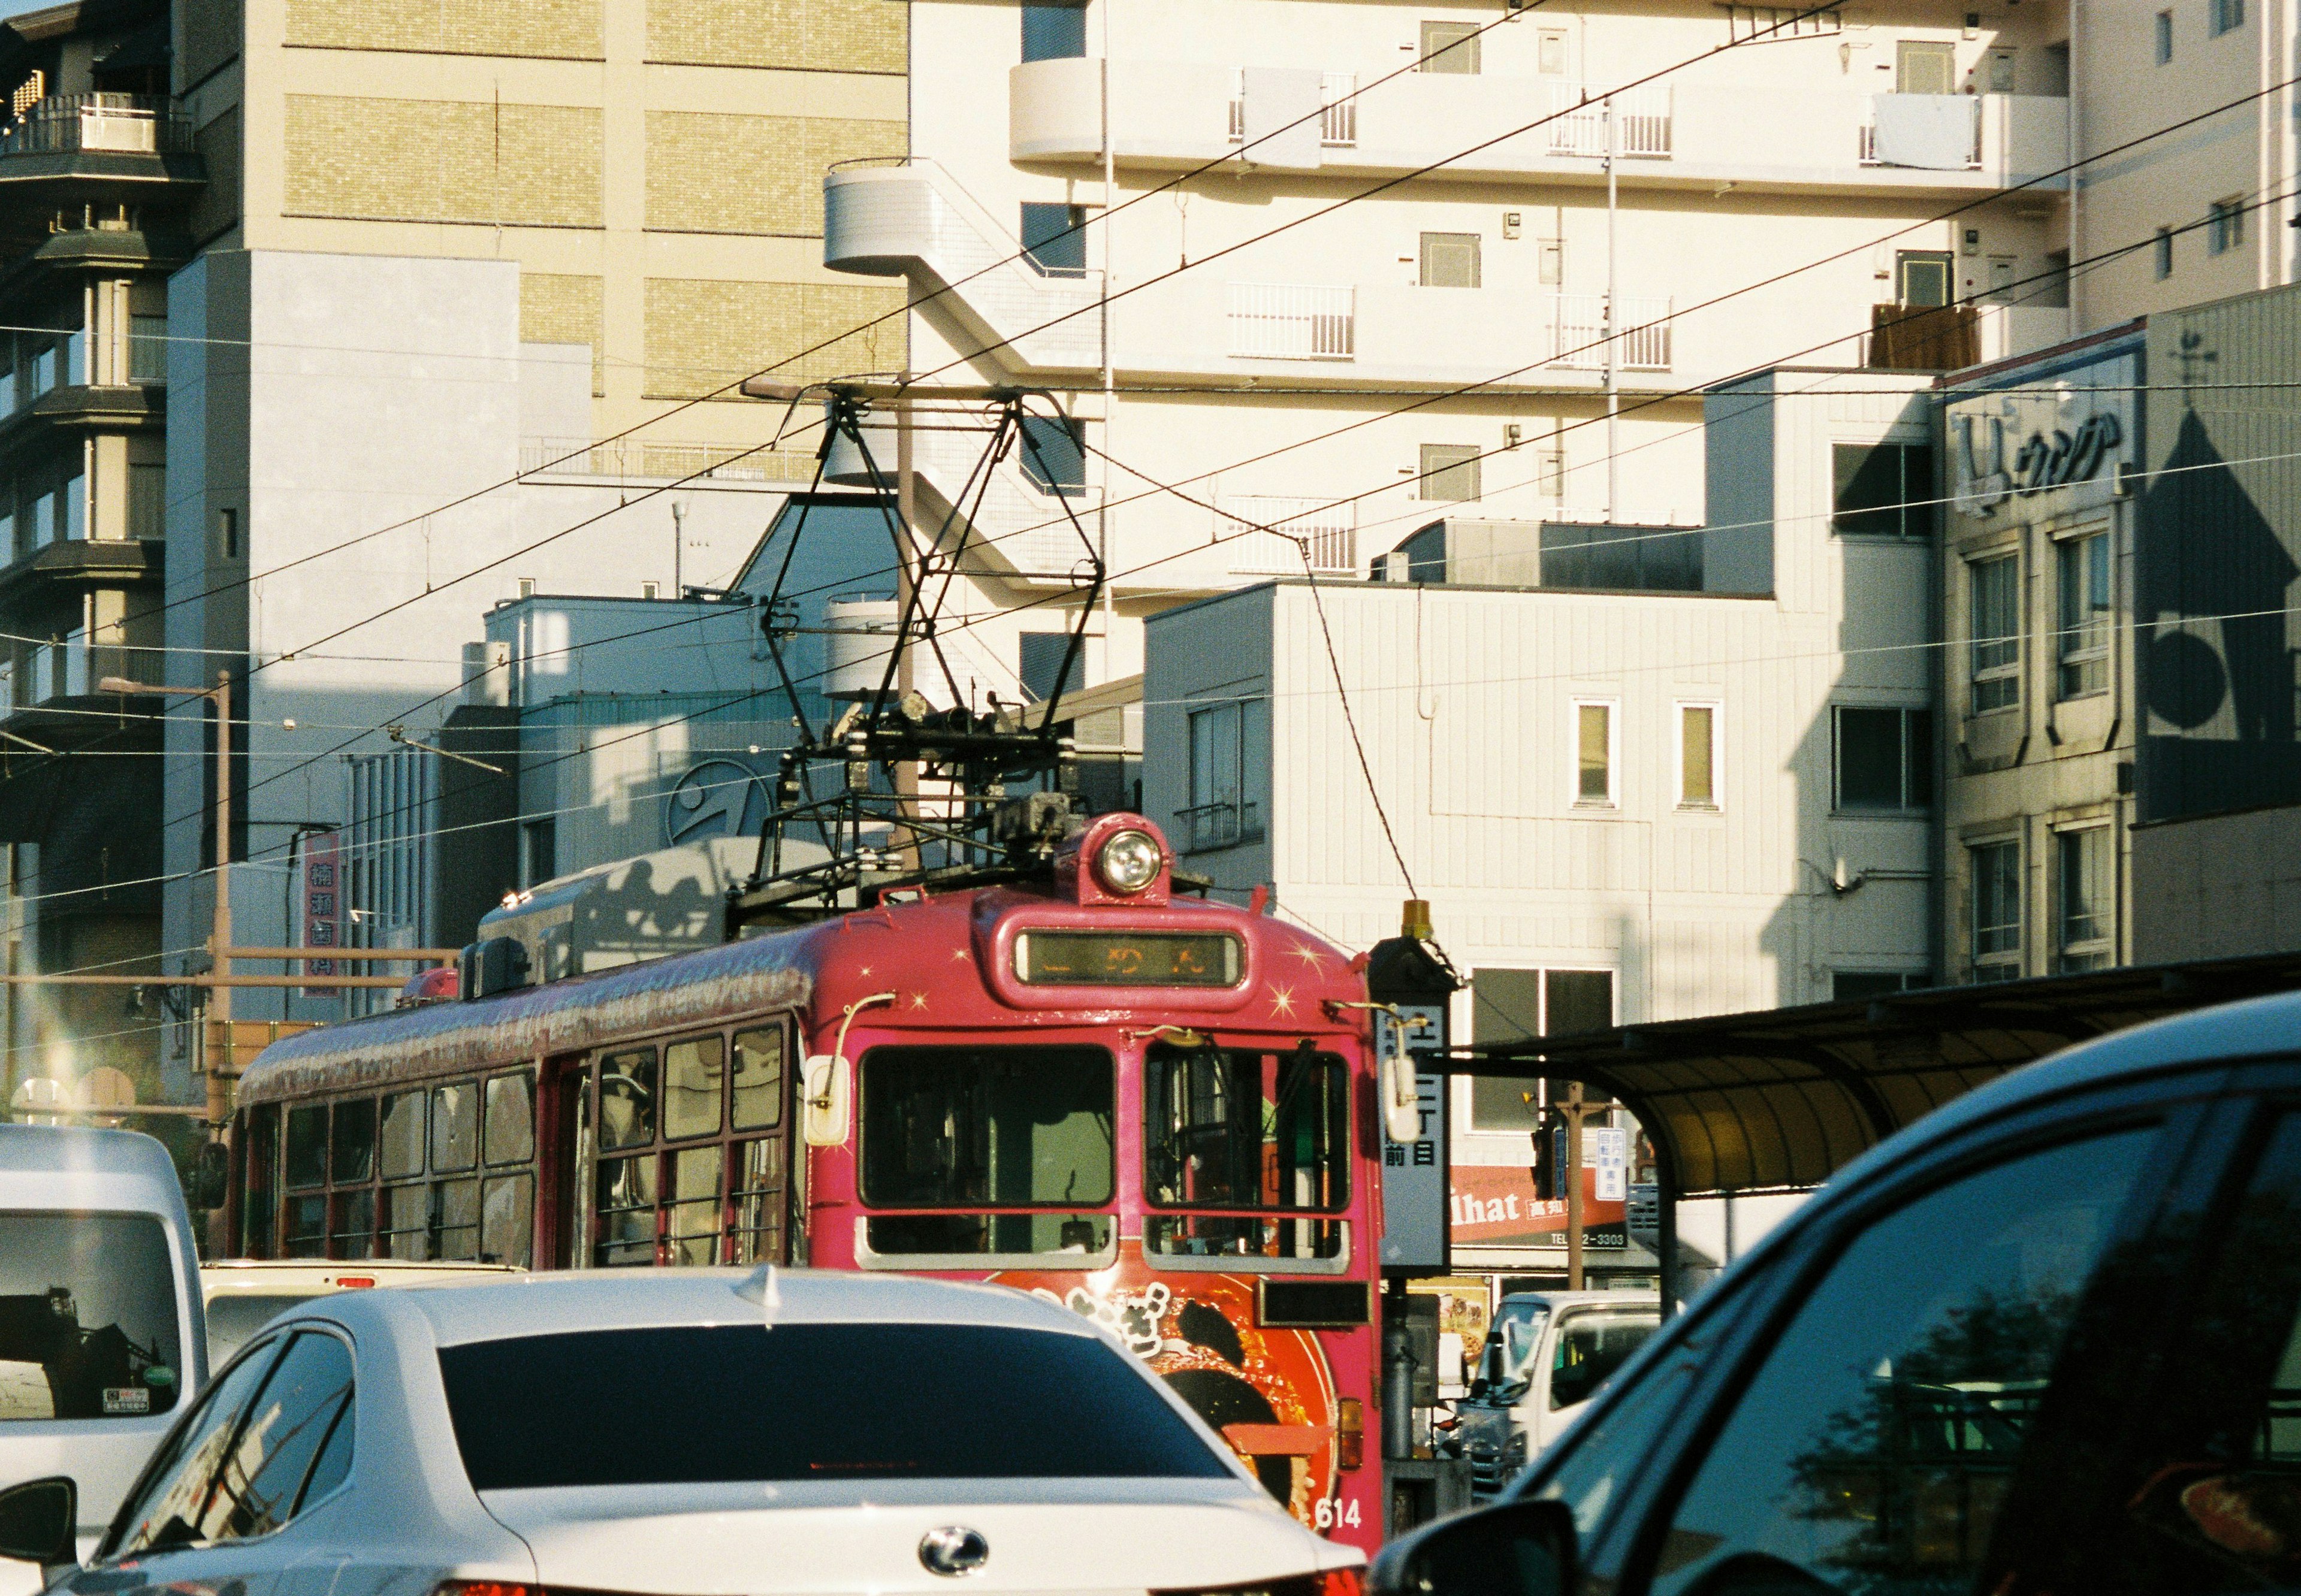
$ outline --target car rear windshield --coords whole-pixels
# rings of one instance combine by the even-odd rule
[[[441,1349],[440,1367],[462,1459],[474,1490],[828,1479],[1129,1476],[1221,1477],[1230,1470],[1124,1354],[1088,1336],[998,1326],[862,1323],[685,1326],[573,1333],[477,1342]]]
[[[36,1211],[0,1213],[0,1420],[131,1418],[165,1413],[174,1407],[182,1384],[175,1272],[162,1222],[151,1214]]]

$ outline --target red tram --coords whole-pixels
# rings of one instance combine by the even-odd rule
[[[1042,882],[929,893],[697,952],[469,1000],[400,1010],[295,1035],[267,1049],[239,1082],[230,1224],[247,1257],[487,1258],[550,1268],[773,1262],[988,1279],[1033,1291],[1107,1323],[1192,1403],[1303,1523],[1371,1550],[1380,1537],[1380,1472],[1365,1432],[1376,1408],[1381,1103],[1360,963],[1256,908],[1175,898],[1165,840],[1140,816],[1108,814],[1091,822]]]

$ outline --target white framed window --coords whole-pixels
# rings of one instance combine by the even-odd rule
[[[1571,728],[1573,764],[1572,804],[1582,806],[1613,806],[1618,802],[1616,775],[1617,765],[1618,705],[1613,699],[1577,698],[1572,701]]]
[[[1722,781],[1721,758],[1722,706],[1715,701],[1680,701],[1677,706],[1676,788],[1678,806],[1684,810],[1715,811],[1721,807]]]
[[[2216,37],[2242,27],[2246,20],[2245,0],[2210,0],[2210,33]]]
[[[1618,1023],[1616,972],[1606,968],[1475,968],[1467,992],[1470,1034],[1475,1043],[1494,1044],[1603,1030]],[[1539,1129],[1543,1124],[1544,1086],[1540,1081],[1474,1077],[1468,1084],[1470,1130],[1521,1133]]]
[[[2064,699],[2104,693],[2108,689],[2108,668],[2113,614],[2110,538],[2104,529],[2059,540],[2056,550],[2059,624],[2056,632],[2057,696]]]
[[[1970,713],[1979,714],[2012,706],[2020,701],[2021,638],[2020,560],[2016,552],[1969,563],[1970,648]]]
[[[2114,963],[2115,886],[2113,833],[2107,823],[2060,829],[2054,833],[2056,942],[2056,968],[2061,973],[2107,969]]]
[[[1260,800],[1268,785],[1269,700],[1263,696],[1214,700],[1188,713],[1188,805],[1176,817],[1184,823],[1183,851],[1199,852],[1259,840],[1266,835]]]
[[[1970,844],[1969,848],[1972,979],[1976,983],[2012,980],[2021,976],[2022,915],[2021,847],[2018,837]]]
[[[2211,203],[2207,221],[2207,244],[2209,255],[2218,255],[2242,247],[2246,241],[2246,204],[2240,195]]]

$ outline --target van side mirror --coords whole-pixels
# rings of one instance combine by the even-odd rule
[[[1514,1500],[1442,1520],[1392,1543],[1376,1560],[1366,1581],[1368,1596],[1569,1596],[1577,1583],[1577,1534],[1569,1509],[1555,1500]]]
[[[0,1558],[39,1564],[44,1569],[77,1564],[77,1488],[70,1477],[54,1476],[27,1482],[0,1492]]]

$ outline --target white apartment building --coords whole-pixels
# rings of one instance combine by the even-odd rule
[[[1934,862],[1935,508],[1863,486],[1929,470],[1931,412],[1926,379],[1897,373],[1780,369],[1710,397],[1709,449],[1735,489],[1709,502],[1713,524],[1758,530],[1771,548],[1763,588],[1742,592],[1504,589],[1452,574],[1409,583],[1278,581],[1167,610],[1146,626],[1144,806],[1175,840],[1184,864],[1235,896],[1265,885],[1279,912],[1350,948],[1394,934],[1402,897],[1427,898],[1439,939],[1469,982],[1452,1018],[1456,1040],[1485,1040],[1879,994],[1931,982]],[[1530,1116],[1517,1082],[1453,1083],[1455,1195],[1526,1201]],[[1541,1245],[1457,1214],[1456,1247],[1470,1266],[1520,1271],[1557,1263]],[[1696,1244],[1722,1255],[1722,1216]]]
[[[1325,575],[1357,575],[1439,516],[1693,528],[1703,515],[1703,387],[1785,361],[1860,366],[1878,308],[1987,299],[1954,363],[2011,354],[2065,338],[2068,33],[2064,6],[2017,1],[1856,0],[1824,14],[1694,2],[1658,7],[1383,5],[1358,0],[1091,0],[1084,6],[914,1],[910,159],[841,166],[825,180],[825,263],[837,271],[904,278],[914,297],[944,289],[912,313],[909,368],[933,380],[1047,388],[1077,421],[1086,447],[1066,501],[1008,461],[979,515],[975,604],[1031,631],[1060,593],[1078,553],[1062,504],[1108,542],[1117,609],[1088,668],[1096,680],[1141,668],[1141,619],[1182,598],[1301,571],[1297,543],[1250,530],[1272,523],[1301,536]],[[921,435],[922,503],[946,509],[981,439],[962,433]],[[1615,295],[1617,421],[1607,422],[1605,305]]]

